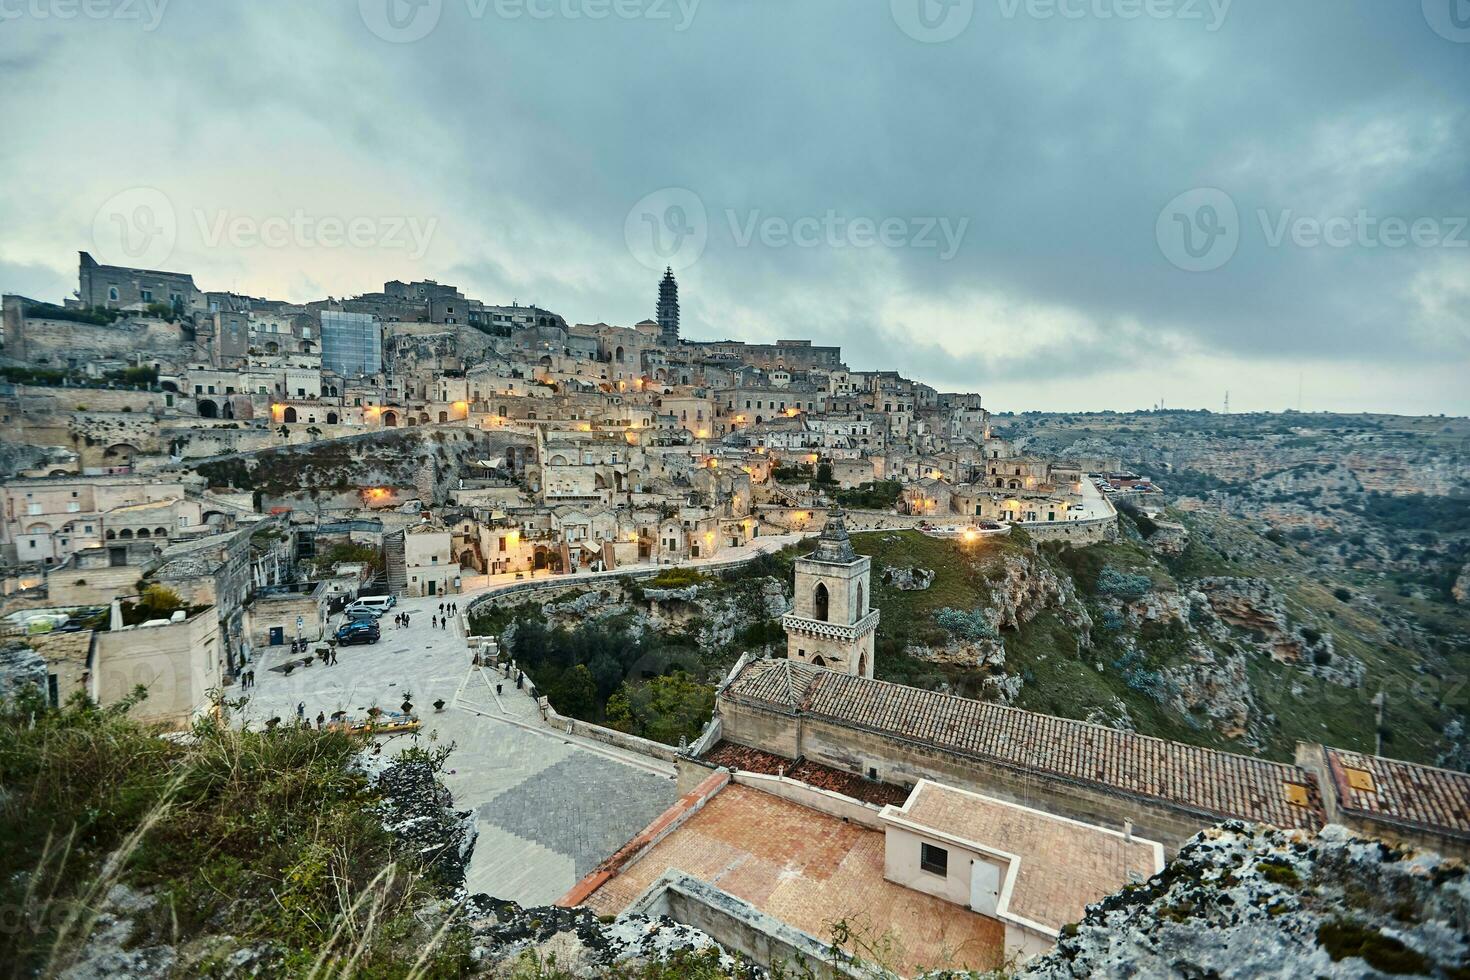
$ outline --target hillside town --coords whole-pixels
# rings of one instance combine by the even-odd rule
[[[814,976],[913,976],[936,970],[1094,976],[1126,926],[1131,963],[1157,955],[1140,933],[1221,917],[1212,897],[1179,898],[1179,874],[1214,875],[1212,853],[1228,850],[1239,913],[1281,939],[1286,972],[1329,974],[1353,956],[1391,974],[1404,961],[1449,976],[1470,962],[1463,921],[1470,799],[1453,694],[1394,745],[1380,686],[1376,729],[1364,735],[1358,701],[1381,665],[1224,558],[1220,539],[1194,540],[1167,490],[1101,436],[1021,438],[981,398],[857,364],[814,339],[696,341],[681,334],[679,286],[672,268],[648,288],[652,318],[628,326],[574,323],[539,305],[491,304],[438,281],[385,282],[379,292],[300,303],[202,289],[189,274],[105,265],[80,252],[76,293],[59,301],[3,297],[0,697],[30,697],[37,711],[94,705],[182,739],[349,737],[398,814],[383,825],[451,866],[443,894],[457,909],[423,955],[454,925],[473,949],[451,972],[497,972],[552,950],[583,977],[620,963],[704,950],[718,968],[812,966]],[[67,962],[88,976],[195,975],[217,961],[148,926],[161,898],[127,891],[98,893],[107,928]],[[294,973],[284,948],[265,939],[229,953],[256,976]],[[1275,697],[1345,705],[1328,724],[1298,726]],[[1199,943],[1179,975],[1233,975],[1219,951]],[[1429,672],[1464,653],[1454,637],[1414,647]],[[1396,882],[1392,900],[1353,892],[1355,874]],[[1309,938],[1356,914],[1355,946]],[[1127,910],[1128,897],[1175,904],[1147,914]],[[392,803],[396,787],[418,780],[412,801]]]
[[[656,287],[655,318],[632,325],[575,324],[536,306],[490,305],[435,281],[385,283],[381,292],[300,304],[201,289],[190,274],[108,266],[81,252],[76,295],[59,304],[4,296],[5,513],[0,532],[9,615],[24,632],[69,629],[138,599],[139,581],[170,588],[198,613],[164,631],[187,633],[195,686],[158,712],[184,717],[201,709],[205,690],[233,685],[271,642],[321,639],[332,600],[371,591],[419,597],[471,593],[499,580],[710,561],[744,553],[766,537],[818,530],[830,503],[848,506],[857,527],[942,527],[952,533],[998,533],[1019,523],[1047,539],[1098,540],[1111,532],[1114,511],[1098,488],[1117,473],[1115,460],[1034,458],[994,435],[980,393],[945,393],[891,371],[849,369],[839,349],[797,339],[768,344],[691,341],[680,337],[678,285],[671,270]],[[104,630],[104,654],[89,669],[53,668],[58,699],[82,689],[107,701],[131,689],[107,660],[117,637]],[[384,556],[382,563],[351,561],[359,547]],[[446,444],[456,449],[452,461],[426,458]]]

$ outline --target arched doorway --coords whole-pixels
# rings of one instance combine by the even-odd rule
[[[219,409],[214,401],[207,399],[200,399],[198,402],[198,411],[201,418],[210,419],[216,419],[219,415]]]
[[[328,412],[326,416],[326,423],[334,425],[338,423],[338,414],[335,412]]]
[[[385,427],[396,427],[398,423],[398,417],[396,413],[392,411],[386,411],[382,413],[382,422]]]
[[[819,655],[814,657],[812,662],[813,666],[822,667],[826,667],[826,663],[823,657]]]
[[[818,583],[814,589],[813,602],[814,618],[820,621],[829,621],[829,593],[824,583]]]
[[[441,424],[447,423],[449,420],[448,412],[444,411],[440,411],[438,414],[438,422]]]
[[[286,423],[295,423],[298,419],[298,414],[294,407],[288,407],[284,410],[283,417],[283,421]]]

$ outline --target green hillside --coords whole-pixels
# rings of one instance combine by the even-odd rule
[[[1201,745],[1289,760],[1299,739],[1373,751],[1377,727],[1374,694],[1388,692],[1382,729],[1384,754],[1432,764],[1457,764],[1464,751],[1446,726],[1466,715],[1467,688],[1456,681],[1470,665],[1462,643],[1401,643],[1407,621],[1419,630],[1438,629],[1440,637],[1462,637],[1468,629],[1464,609],[1444,603],[1418,610],[1402,598],[1391,606],[1358,583],[1330,581],[1300,561],[1289,544],[1275,544],[1242,523],[1219,518],[1170,513],[1191,530],[1188,546],[1179,555],[1155,555],[1132,518],[1124,517],[1121,541],[1082,548],[1035,544],[1022,533],[970,543],[937,539],[910,530],[854,534],[854,547],[874,559],[873,598],[881,612],[875,669],[879,678],[1008,702],[1022,708],[1111,724]],[[955,639],[934,618],[941,609],[994,610],[1007,590],[1021,593],[1054,579],[1059,589],[1034,601],[1023,622],[999,629],[1005,663],[987,666],[940,663],[914,656]],[[1223,622],[1197,592],[1201,579],[1214,579],[1265,583],[1280,604],[1287,640],[1317,643],[1315,658],[1300,664],[1272,658],[1270,634]],[[905,592],[883,581],[889,568],[928,568],[937,574],[931,587]],[[1137,619],[1126,614],[1129,605],[1179,608],[1178,618]],[[1356,670],[1361,662],[1361,678],[1328,680],[1313,673]],[[1019,679],[1019,689],[1007,698],[998,692]]]

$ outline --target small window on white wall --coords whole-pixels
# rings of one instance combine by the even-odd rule
[[[947,876],[948,853],[946,849],[940,848],[925,842],[921,842],[920,866],[923,871],[942,876]]]

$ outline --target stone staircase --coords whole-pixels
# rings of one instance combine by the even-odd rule
[[[384,535],[383,542],[388,588],[393,595],[402,595],[406,592],[407,582],[405,554],[405,536],[403,530]]]
[[[796,494],[786,489],[773,481],[768,484],[768,489],[771,495],[779,502],[788,506],[802,506],[802,501]]]

